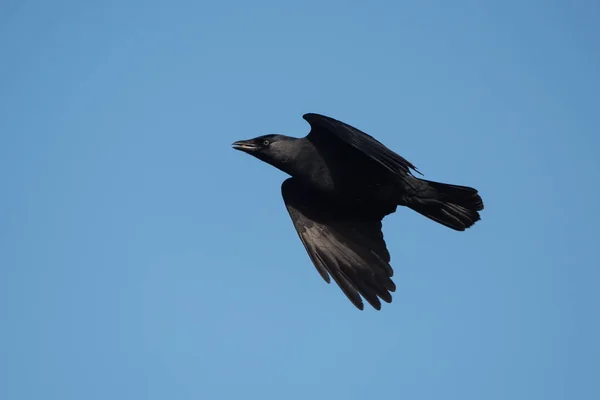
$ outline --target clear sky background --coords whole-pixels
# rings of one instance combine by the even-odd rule
[[[3,1],[0,7],[0,397],[7,400],[232,399],[525,399],[600,399],[599,249],[600,150],[600,4],[596,1],[212,1]],[[325,113],[367,131],[417,165],[428,179],[478,187],[486,204],[482,221],[466,233],[453,232],[404,208],[385,220],[384,229],[399,290],[381,312],[356,310],[335,285],[327,285],[312,266],[292,226],[279,193],[284,174],[229,147],[232,141],[268,133],[307,134],[303,112]]]

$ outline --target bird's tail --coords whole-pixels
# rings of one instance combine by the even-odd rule
[[[416,190],[409,196],[404,196],[406,206],[423,215],[439,223],[455,230],[462,231],[472,226],[477,221],[481,219],[478,211],[484,210],[483,202],[476,189],[469,187],[435,182],[414,178],[413,187]]]

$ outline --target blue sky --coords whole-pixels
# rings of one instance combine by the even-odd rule
[[[417,2],[301,1],[204,2],[200,1],[4,1],[0,3],[0,375],[1,399],[398,399],[600,399],[599,245],[600,163],[600,103],[599,2],[587,1],[421,1]],[[398,287],[393,303],[380,312],[355,310],[336,286],[322,282],[295,234],[279,193],[284,174],[230,148],[232,141],[268,133],[307,134],[304,112],[318,112],[341,119],[368,132],[414,163],[430,179],[478,187],[486,204],[482,221],[466,233],[453,232],[403,208],[383,222]]]

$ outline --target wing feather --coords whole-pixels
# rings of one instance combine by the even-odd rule
[[[340,140],[360,151],[393,173],[407,174],[413,171],[420,173],[412,163],[391,150],[371,136],[364,132],[345,123],[329,117],[313,113],[307,113],[302,116],[311,126],[311,131],[308,136],[309,140],[313,135],[327,135]]]
[[[331,277],[352,303],[359,309],[363,309],[362,297],[377,310],[381,308],[380,299],[388,303],[392,301],[391,292],[395,291],[396,287],[392,280],[393,270],[389,263],[390,257],[381,231],[383,215],[378,215],[344,207],[334,203],[320,194],[306,187],[294,178],[289,178],[282,184],[282,196],[295,228],[312,262],[323,279],[329,283]]]

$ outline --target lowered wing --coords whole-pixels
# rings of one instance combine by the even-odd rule
[[[396,287],[391,279],[393,271],[390,265],[390,257],[381,231],[383,215],[352,209],[335,204],[318,193],[309,189],[292,177],[282,183],[282,195],[287,209],[300,238],[313,263],[324,280],[329,283],[331,277],[356,307],[363,310],[363,303],[361,296],[378,310],[382,307],[379,298],[389,303],[393,300],[390,292],[394,292]]]

